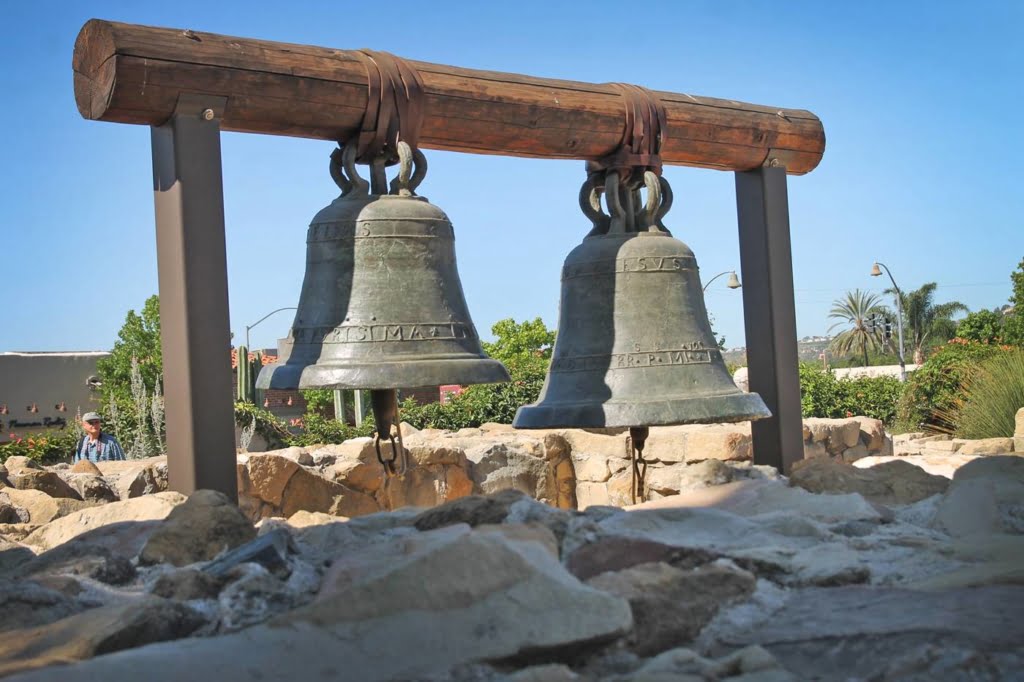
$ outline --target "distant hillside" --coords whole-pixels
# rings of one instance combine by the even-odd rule
[[[826,337],[806,337],[798,342],[798,357],[800,361],[816,361],[820,360],[820,355],[827,347],[830,340]],[[726,363],[742,366],[747,364],[745,347],[731,348],[723,351],[723,358]]]

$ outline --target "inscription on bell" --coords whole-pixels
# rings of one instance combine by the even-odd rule
[[[609,369],[620,369],[643,368],[657,366],[705,364],[721,360],[721,353],[716,349],[705,348],[695,344],[686,344],[694,347],[687,348],[598,355],[567,356],[553,359],[550,368],[550,372],[574,372],[597,371]]]
[[[292,339],[298,344],[369,343],[379,343],[436,340],[452,340],[471,339],[476,337],[475,328],[470,324],[446,322],[440,323],[349,325],[334,327],[306,327],[293,329]]]
[[[436,237],[454,239],[453,228],[449,222],[442,220],[431,220],[426,219],[406,222],[392,221],[371,222],[365,221],[357,224],[349,221],[310,224],[307,234],[307,243],[323,242],[364,238],[432,238]]]
[[[648,257],[633,257],[613,260],[609,259],[577,263],[567,264],[563,267],[562,276],[563,280],[581,277],[609,275],[620,273],[669,272],[678,272],[695,268],[695,259],[688,256]]]

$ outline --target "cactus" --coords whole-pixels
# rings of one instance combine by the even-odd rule
[[[253,403],[255,394],[255,386],[252,363],[249,358],[248,348],[243,345],[238,347],[237,358],[237,386],[238,400]]]

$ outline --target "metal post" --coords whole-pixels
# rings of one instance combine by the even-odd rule
[[[752,422],[754,463],[774,466],[784,473],[789,473],[793,463],[803,458],[803,442],[787,188],[785,168],[780,167],[764,167],[755,170],[736,173],[737,204],[743,295],[749,383],[750,390],[761,395],[773,417]]]
[[[897,307],[897,322],[899,349],[900,377],[901,382],[906,382],[903,330],[902,319],[903,315],[902,310],[902,293],[895,281],[888,267],[883,263],[876,261],[875,266],[872,272],[872,276],[876,276],[881,274],[878,270],[878,266],[884,269],[893,285]]]
[[[343,389],[334,389],[333,393],[335,418],[338,421],[345,423],[345,402]]]
[[[355,414],[354,416],[355,426],[361,426],[365,412],[362,390],[356,389],[354,391],[354,410]]]
[[[237,492],[231,369],[229,360],[230,338],[219,123],[227,98],[202,95],[180,95],[174,115],[164,125],[151,127],[167,434],[169,488],[187,494],[201,488],[217,490],[237,502]]]

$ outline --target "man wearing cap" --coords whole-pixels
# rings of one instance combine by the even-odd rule
[[[113,436],[101,431],[101,416],[95,412],[88,412],[82,418],[82,426],[86,434],[78,442],[74,456],[74,461],[80,461],[86,459],[93,462],[115,460],[125,460],[126,456],[121,446]]]

